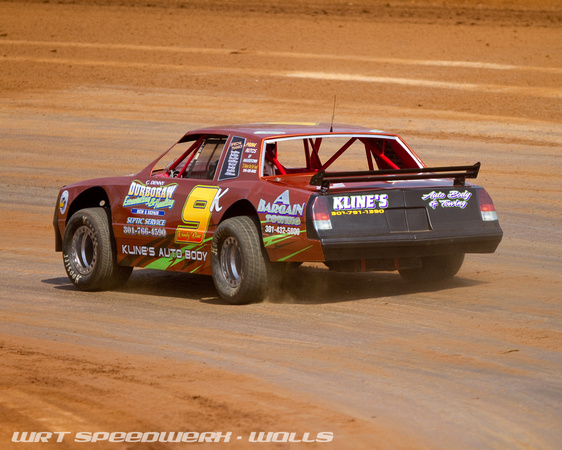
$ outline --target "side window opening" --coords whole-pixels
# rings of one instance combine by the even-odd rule
[[[270,176],[287,173],[285,169],[277,159],[277,143],[268,143],[265,147],[265,151],[263,161],[263,166],[262,170],[263,176]]]
[[[190,138],[179,142],[171,149],[170,154],[176,155],[166,167],[165,171],[168,176],[175,178],[213,179],[215,174],[219,159],[227,139],[227,136],[190,136]]]
[[[223,148],[227,138],[222,138],[210,137],[205,140],[187,167],[184,177],[187,178],[213,179],[215,174],[217,165]]]

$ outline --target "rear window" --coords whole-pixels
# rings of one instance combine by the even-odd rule
[[[366,171],[393,169],[413,168],[420,167],[417,159],[398,138],[385,136],[322,135],[314,137],[282,138],[266,141],[262,161],[262,172],[263,176],[291,173],[315,172],[321,170],[328,172]]]

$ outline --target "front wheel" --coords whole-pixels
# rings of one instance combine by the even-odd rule
[[[421,267],[415,268],[399,269],[399,273],[405,280],[418,283],[421,282],[426,282],[439,281],[451,278],[460,270],[464,260],[464,253],[457,253],[453,254],[441,255],[422,257]]]
[[[78,289],[86,291],[96,291],[108,289],[125,283],[131,274],[132,267],[119,266],[116,262],[114,247],[107,214],[103,208],[96,207],[79,210],[71,217],[67,224],[63,240],[63,259],[66,271],[68,276]]]
[[[219,225],[214,234],[211,249],[211,264],[213,281],[220,296],[230,304],[245,304],[262,301],[266,296],[268,288],[272,278],[269,261],[262,247],[257,226],[251,218],[246,216],[238,216],[226,220]]]

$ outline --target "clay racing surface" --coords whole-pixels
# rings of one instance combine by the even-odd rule
[[[0,193],[0,448],[76,448],[76,438],[98,432],[142,432],[149,442],[156,432],[222,432],[220,443],[199,444],[206,448],[556,448],[562,440],[561,216],[562,74],[561,11],[556,1],[446,2],[366,1],[182,1],[82,0],[70,2],[0,2]],[[115,292],[87,293],[77,292],[66,277],[60,255],[55,253],[51,220],[59,186],[92,177],[136,173],[192,127],[262,121],[330,121],[335,94],[337,98],[336,121],[397,131],[430,165],[483,163],[478,182],[492,194],[505,235],[494,255],[469,255],[457,278],[439,285],[407,285],[396,273],[336,274],[309,265],[292,275],[283,294],[264,303],[234,308],[219,301],[210,278],[136,269],[127,285]],[[139,443],[80,443],[81,448],[184,448],[194,443]],[[49,442],[35,445],[11,442],[15,432],[52,432]],[[250,443],[252,432],[277,432],[271,439],[314,442]]]

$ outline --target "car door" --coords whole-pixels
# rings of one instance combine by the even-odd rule
[[[163,159],[164,168],[154,170],[147,179],[133,181],[122,205],[129,210],[124,231],[126,244],[117,249],[123,254],[121,264],[159,269],[198,272],[205,271],[210,262],[209,247],[209,240],[205,238],[213,208],[221,194],[220,189],[216,184],[216,169],[228,138],[221,135],[201,135],[199,136],[188,136],[178,142]]]

